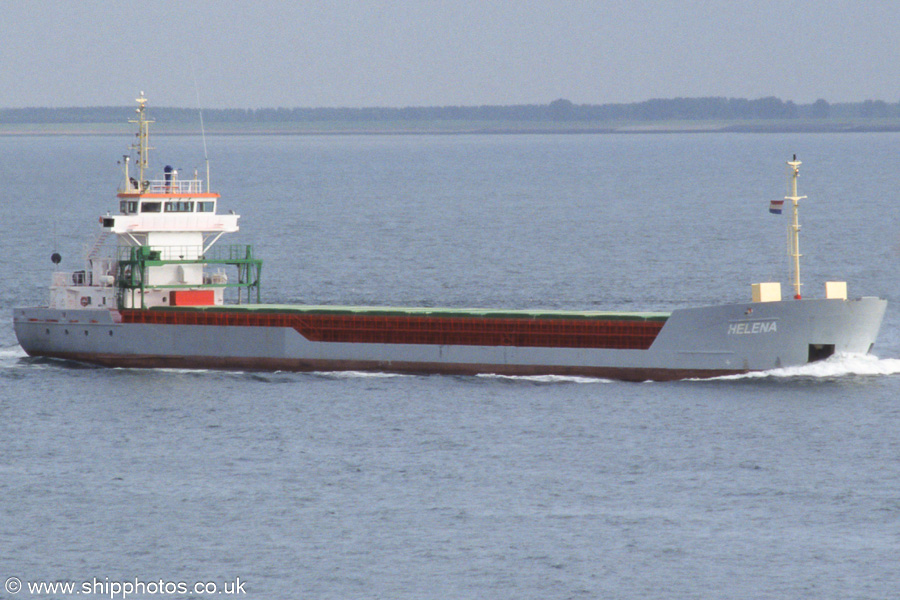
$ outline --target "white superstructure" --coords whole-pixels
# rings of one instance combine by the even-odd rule
[[[118,191],[119,213],[100,217],[101,232],[86,253],[84,270],[69,273],[55,272],[50,289],[50,307],[61,309],[86,308],[138,308],[179,304],[222,305],[228,280],[223,268],[208,273],[207,268],[215,264],[225,265],[252,257],[249,247],[228,248],[229,252],[214,252],[213,246],[223,234],[237,232],[239,215],[217,213],[219,194],[209,191],[195,173],[189,179],[182,179],[176,169],[166,165],[161,178],[149,179],[149,123],[146,113],[146,99],[142,93],[138,99],[137,118],[131,122],[138,125],[138,142],[131,147],[136,153],[137,174],[130,171],[131,155],[123,156],[124,178]]]

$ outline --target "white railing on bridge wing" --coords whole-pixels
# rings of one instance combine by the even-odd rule
[[[198,179],[184,180],[166,180],[149,180],[149,184],[144,193],[176,193],[180,194],[195,193],[203,193],[203,181]]]

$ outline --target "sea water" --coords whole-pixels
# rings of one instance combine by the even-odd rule
[[[786,195],[786,161],[797,152],[800,167],[802,276],[804,296],[823,296],[825,280],[847,280],[850,296],[875,295],[890,301],[881,335],[870,356],[838,356],[813,365],[708,381],[632,384],[589,378],[410,376],[358,373],[229,373],[205,371],[104,369],[25,357],[12,332],[11,308],[46,302],[54,252],[63,255],[62,269],[75,271],[102,214],[116,210],[117,162],[130,139],[104,136],[0,138],[0,427],[0,562],[1,598],[122,597],[132,584],[132,597],[204,597],[165,586],[177,583],[257,598],[887,598],[897,595],[900,533],[900,259],[900,134],[650,134],[640,135],[269,136],[217,136],[208,139],[213,189],[221,192],[220,210],[241,214],[241,231],[230,240],[253,244],[263,264],[263,301],[461,307],[652,310],[748,300],[753,282],[790,280],[786,231],[789,215],[768,215],[768,202]],[[199,137],[156,137],[151,164],[205,173]],[[82,594],[28,592],[39,582],[73,582]]]

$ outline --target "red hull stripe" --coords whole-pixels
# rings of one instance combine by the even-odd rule
[[[245,313],[202,311],[180,311],[126,310],[121,312],[124,323],[268,327],[291,327],[311,341],[325,342],[402,344],[501,346],[575,348],[630,349],[647,350],[664,324],[658,321],[541,319],[440,317],[407,315],[402,316],[268,313]]]

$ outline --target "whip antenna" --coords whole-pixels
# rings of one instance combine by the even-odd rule
[[[205,133],[205,129],[200,99],[199,88],[196,76],[192,65],[191,69],[192,71],[192,76],[194,81],[197,104],[201,128],[201,133],[204,152],[204,156],[206,165],[206,176],[207,192],[211,191],[210,174],[210,168]]]

